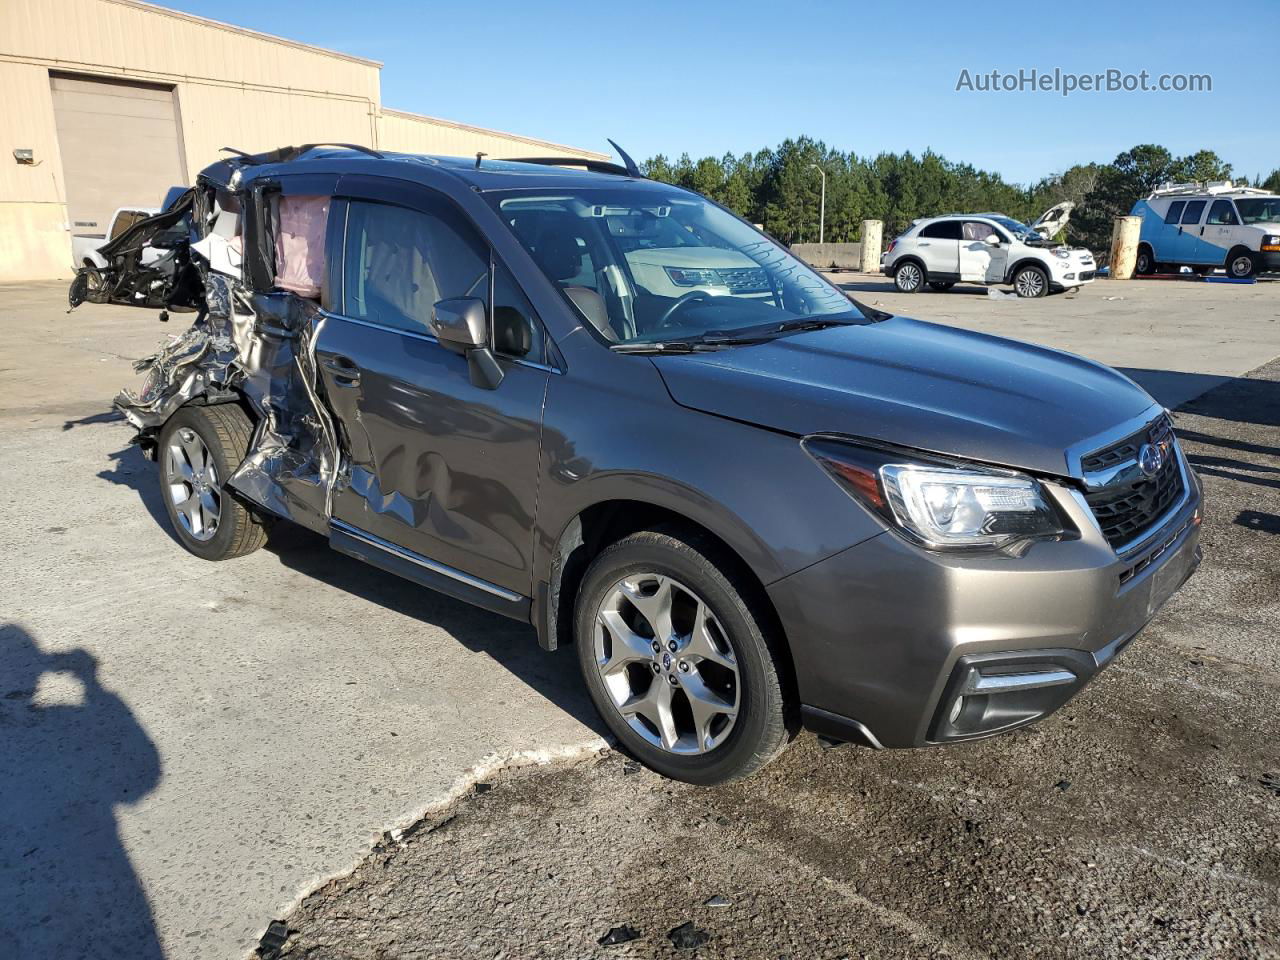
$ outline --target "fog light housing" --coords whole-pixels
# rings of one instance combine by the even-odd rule
[[[1098,668],[1087,652],[1071,650],[1044,650],[971,655],[961,658],[954,668],[938,706],[929,740],[935,742],[979,738],[1027,724],[1057,710],[1079,690]]]

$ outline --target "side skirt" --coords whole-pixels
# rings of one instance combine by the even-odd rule
[[[531,600],[527,597],[420,555],[334,518],[331,522],[329,533],[330,546],[337,551],[364,561],[376,567],[465,602],[525,622],[530,622]]]

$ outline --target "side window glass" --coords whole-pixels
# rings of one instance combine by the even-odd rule
[[[1217,199],[1212,205],[1206,223],[1216,225],[1234,225],[1238,223],[1231,201],[1224,199]]]
[[[504,265],[496,264],[494,277],[493,344],[495,352],[503,356],[540,363],[546,363],[545,332],[532,307]]]
[[[1191,225],[1198,224],[1202,214],[1206,205],[1206,201],[1200,200],[1188,202],[1180,223],[1186,225]]]
[[[344,313],[349,316],[416,333],[429,334],[428,324],[434,304],[441,299],[464,297],[488,298],[488,251],[471,226],[442,205],[439,210],[427,212],[378,203],[351,201],[349,208],[344,269]]]
[[[1176,201],[1171,203],[1165,217],[1164,222],[1167,224],[1178,224],[1185,206],[1185,201]]]
[[[927,239],[961,239],[960,224],[956,221],[942,221],[928,225],[921,230],[919,237]]]
[[[994,227],[987,223],[979,222],[965,222],[962,227],[962,239],[965,241],[985,241],[988,236],[995,235],[999,236]]]

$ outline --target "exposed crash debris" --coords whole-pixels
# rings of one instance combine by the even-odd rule
[[[163,214],[141,220],[102,250],[110,265],[100,273],[82,270],[71,286],[69,304],[136,298],[152,306],[196,308],[192,327],[134,367],[147,376],[140,391],[122,390],[115,405],[138,430],[136,441],[154,458],[161,426],[182,405],[234,403],[249,408],[256,426],[248,453],[224,484],[249,503],[326,533],[339,462],[339,444],[333,421],[318,395],[313,341],[325,322],[318,300],[324,278],[324,240],[329,204],[327,197],[296,195],[277,183],[258,184],[245,200],[236,191],[242,167],[290,159],[310,146],[220,162],[202,172],[195,187]],[[156,274],[157,264],[141,266],[140,251],[162,234],[171,248],[174,272],[167,282]],[[255,238],[251,250],[243,250],[243,236]]]
[[[704,901],[703,906],[713,908],[727,908],[732,906],[732,901],[721,895],[715,895]]]
[[[255,952],[263,960],[275,960],[288,938],[289,930],[285,922],[278,920],[273,920],[261,938]]]
[[[187,310],[198,309],[201,296],[201,277],[190,256],[196,190],[188,190],[163,212],[139,220],[94,252],[97,263],[87,264],[79,269],[69,289],[68,300],[71,310],[85,301]]]
[[[597,943],[602,946],[609,946],[620,945],[638,939],[641,935],[639,931],[627,924],[609,929],[603,936],[598,939]]]
[[[696,927],[692,921],[687,921],[668,932],[667,936],[677,950],[688,950],[695,949],[707,943],[711,938],[711,934]]]

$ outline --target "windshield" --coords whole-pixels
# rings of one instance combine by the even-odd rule
[[[1017,238],[1023,240],[1029,239],[1038,241],[1042,240],[1042,236],[1022,222],[1013,219],[1005,216],[994,216],[989,218],[1012,233]]]
[[[531,256],[593,328],[613,344],[636,344],[778,334],[787,330],[838,322],[867,322],[845,295],[805,265],[749,225],[701,197],[661,186],[632,184],[621,188],[590,188],[561,191],[506,191],[490,195],[491,202]]]
[[[1280,197],[1259,197],[1255,198],[1236,198],[1236,206],[1244,223],[1280,223]]]

